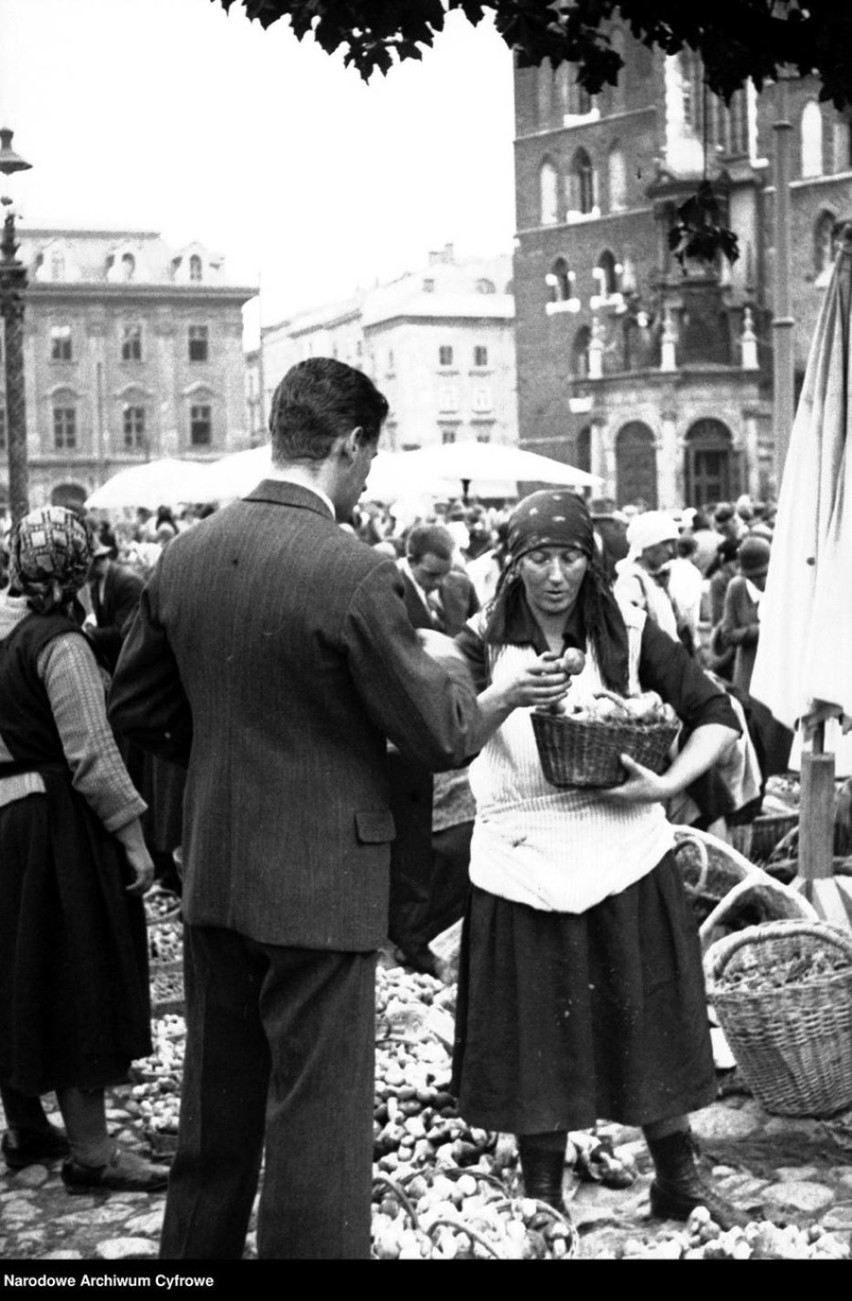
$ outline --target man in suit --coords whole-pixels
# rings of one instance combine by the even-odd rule
[[[178,1149],[170,1181],[161,1246],[162,1258],[238,1258],[242,1254],[265,1142],[265,1168],[258,1215],[258,1254],[263,1258],[361,1258],[369,1256],[373,1126],[376,951],[386,938],[389,857],[394,828],[389,802],[386,739],[427,768],[452,767],[469,755],[480,712],[463,662],[429,658],[408,618],[397,566],[341,529],[361,495],[389,406],[365,374],[332,359],[312,358],[292,368],[276,389],[270,419],[273,471],[253,492],[173,539],[147,586],[122,654],[110,698],[113,725],[167,757],[188,759],[183,838],[187,1037]]]
[[[113,558],[115,553],[106,541],[98,541],[95,547],[87,582],[87,590],[92,612],[84,623],[84,630],[98,657],[110,673],[114,671],[125,635],[135,614],[144,584],[143,579],[131,569],[116,563]]]
[[[478,611],[479,603],[473,584],[462,568],[453,565],[454,541],[444,526],[424,524],[413,527],[406,540],[406,554],[400,565],[405,587],[406,606],[415,628],[433,627],[451,637],[457,635],[470,617]]]

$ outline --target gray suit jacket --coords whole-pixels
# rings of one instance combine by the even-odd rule
[[[386,940],[389,846],[395,831],[389,808],[386,739],[431,770],[453,767],[467,759],[477,710],[473,687],[464,664],[438,664],[422,651],[407,615],[397,566],[338,528],[320,498],[299,486],[271,480],[175,539],[163,553],[124,645],[110,694],[110,719],[115,728],[152,751],[189,762],[184,815],[184,916],[190,924],[227,927],[266,943],[353,951],[373,949]]]

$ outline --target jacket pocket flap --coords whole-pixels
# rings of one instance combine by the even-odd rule
[[[392,842],[396,836],[396,829],[393,815],[389,809],[360,811],[355,813],[355,819],[358,840],[363,844]]]

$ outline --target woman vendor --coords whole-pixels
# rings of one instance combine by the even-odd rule
[[[716,1088],[697,933],[672,852],[676,841],[663,804],[704,772],[740,733],[728,700],[676,641],[635,608],[620,609],[599,566],[589,512],[580,498],[566,490],[544,490],[523,499],[509,520],[508,565],[494,599],[455,640],[481,684],[482,748],[469,773],[477,808],[471,851],[471,898],[463,934],[453,1082],[462,1114],[471,1125],[517,1135],[525,1192],[561,1209],[567,1133],[591,1127],[601,1118],[642,1127],[656,1171],[650,1195],[653,1215],[684,1220],[700,1204],[725,1228],[749,1220],[705,1183],[695,1159],[688,1114],[714,1100]],[[626,781],[613,789],[556,789],[543,776],[527,706],[546,706],[565,694],[562,656],[571,647],[585,653],[583,670],[570,680],[569,700],[605,688],[623,695],[652,690],[673,706],[683,725],[681,750],[661,777],[623,755]]]
[[[108,1132],[104,1090],[126,1080],[130,1062],[152,1052],[143,895],[152,883],[153,865],[143,839],[140,817],[145,809],[124,768],[106,718],[104,685],[91,647],[72,612],[92,559],[92,534],[72,511],[48,506],[26,515],[11,532],[9,588],[0,595],[0,1090],[7,1126],[1,1153],[12,1171],[66,1154],[61,1176],[69,1193],[152,1191],[166,1187],[168,1170],[121,1146]],[[68,1134],[50,1125],[39,1096],[54,1091]]]

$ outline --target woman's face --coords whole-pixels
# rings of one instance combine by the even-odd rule
[[[588,567],[588,560],[585,554],[577,548],[557,546],[543,546],[525,554],[519,562],[519,572],[524,585],[527,600],[534,613],[548,616],[567,615],[573,608]]]

